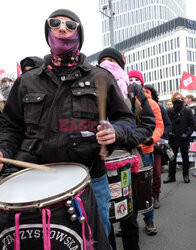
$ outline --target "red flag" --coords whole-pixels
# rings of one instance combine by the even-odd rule
[[[123,51],[122,55],[124,63],[125,61],[125,56]]]
[[[17,77],[19,77],[22,72],[21,68],[18,62],[17,63]]]
[[[186,72],[183,72],[183,75],[180,83],[180,87],[178,88],[182,89],[191,90],[196,90],[196,77]]]
[[[0,70],[0,75],[6,72],[5,71],[4,69],[3,69]]]

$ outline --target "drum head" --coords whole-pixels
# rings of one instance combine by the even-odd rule
[[[106,162],[115,161],[113,162],[123,159],[131,159],[132,157],[130,153],[130,152],[123,150],[115,150],[110,156],[106,158]]]
[[[42,207],[56,203],[72,196],[87,185],[89,182],[90,176],[89,178],[88,170],[82,164],[72,163],[58,163],[56,164],[49,164],[49,166],[56,169],[56,172],[49,172],[37,170],[24,170],[10,176],[6,178],[0,182],[0,208],[14,210],[26,208],[35,208]]]

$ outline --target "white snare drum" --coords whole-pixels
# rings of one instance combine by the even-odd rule
[[[90,183],[90,177],[87,169],[84,165],[75,163],[57,163],[53,164],[48,164],[51,168],[55,168],[57,172],[50,172],[35,170],[23,170],[12,175],[4,179],[0,183],[0,209],[7,210],[22,211],[26,209],[31,209],[42,208],[59,202],[67,199],[73,196],[82,189]]]
[[[87,243],[96,249],[110,249],[109,243],[105,234],[103,226],[101,222],[95,197],[91,185],[91,181],[88,169],[80,163],[60,163],[46,164],[50,167],[56,169],[56,172],[50,172],[35,170],[24,170],[14,174],[4,179],[0,183],[0,249],[10,249],[21,250],[25,249],[32,250],[38,249],[51,250],[76,249],[80,250],[87,249]]]

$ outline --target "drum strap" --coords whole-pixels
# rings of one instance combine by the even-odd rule
[[[15,216],[15,235],[14,246],[14,250],[20,250],[20,239],[19,224],[19,218],[21,214],[22,213],[16,213]]]
[[[80,216],[84,216],[85,218],[85,222],[83,222],[82,223],[82,234],[83,240],[84,250],[94,250],[92,236],[92,232],[88,222],[88,219],[84,208],[83,203],[80,197],[79,196],[84,190],[82,191],[74,197],[77,201],[79,206],[80,206],[80,209],[78,210],[81,210]],[[89,239],[87,240],[86,241],[85,232],[85,223],[86,222],[89,232]]]
[[[48,209],[42,209],[42,221],[43,233],[44,249],[45,250],[51,250],[50,232],[50,227],[51,211]],[[46,221],[46,214],[47,212],[48,219],[47,223]]]

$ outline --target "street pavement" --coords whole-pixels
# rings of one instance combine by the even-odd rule
[[[190,175],[191,182],[189,184],[185,184],[183,180],[181,167],[177,170],[176,177],[176,182],[167,184],[163,184],[163,180],[167,178],[168,173],[162,173],[162,184],[160,198],[161,207],[155,210],[155,221],[158,230],[158,234],[154,236],[150,236],[146,235],[144,227],[143,216],[141,215],[138,216],[138,221],[140,228],[140,250],[196,250],[196,179]],[[117,246],[117,250],[123,250],[121,238],[116,237]],[[115,229],[117,226],[117,222],[114,227]]]

